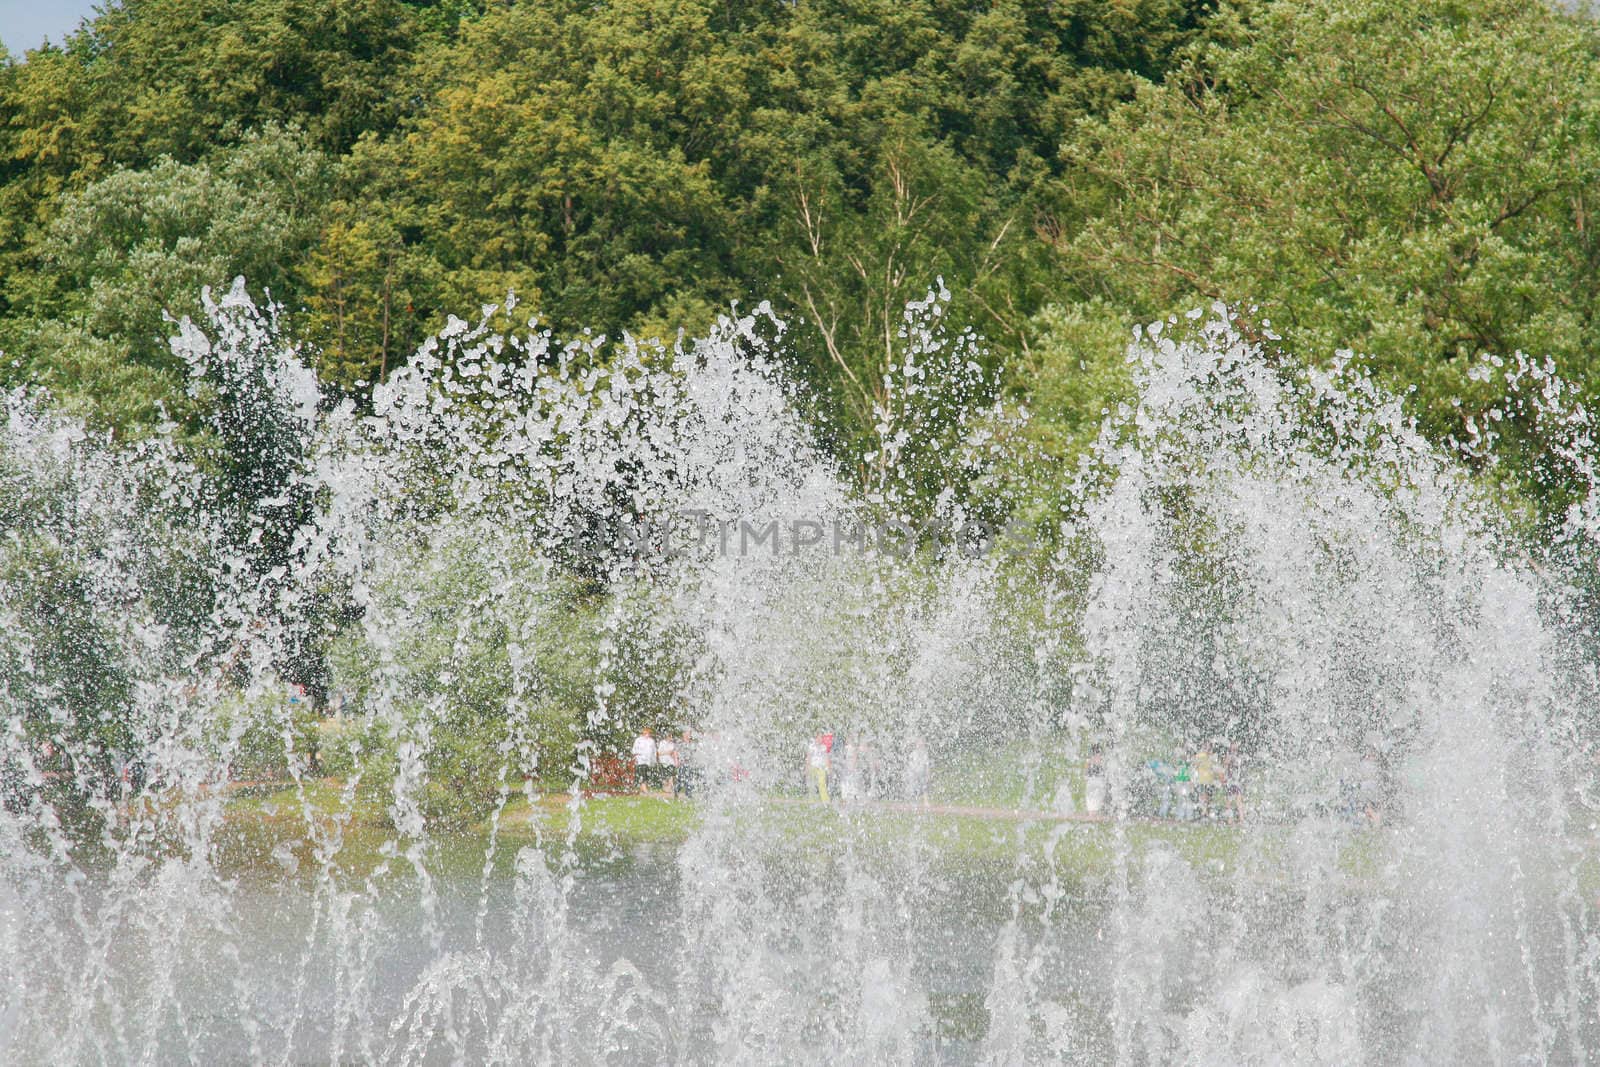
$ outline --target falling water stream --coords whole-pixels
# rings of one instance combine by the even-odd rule
[[[765,307],[677,345],[557,343],[502,308],[448,326],[361,409],[330,397],[240,283],[173,339],[201,401],[216,410],[209,453],[171,428],[116,449],[24,393],[9,395],[0,436],[0,657],[0,1061],[11,1063],[915,1062],[920,1063],[1580,1063],[1600,1039],[1600,869],[1590,796],[1596,679],[1579,564],[1595,522],[1585,499],[1543,546],[1515,539],[1458,454],[1493,458],[1493,426],[1445,453],[1346,356],[1308,372],[1223,308],[1138,331],[1127,349],[1134,399],[1107,414],[1094,450],[1070,470],[1029,455],[1025,413],[999,399],[974,339],[942,328],[943,293],[909,307],[870,454],[845,471],[801,415],[808,398],[782,371],[783,327]],[[657,831],[630,831],[601,783],[613,736],[648,709],[694,733],[695,796],[628,800]],[[1565,470],[1587,477],[1586,419],[1548,366],[1486,359],[1480,375],[1536,411]],[[823,805],[802,783],[808,741],[834,735],[835,794]],[[1168,774],[1204,749],[1243,786],[1236,795]],[[319,640],[328,650],[324,693],[288,696],[287,680]],[[487,769],[489,785],[466,823],[451,802]],[[1105,802],[1085,811],[1089,757],[1104,764]],[[473,741],[482,714],[507,724],[487,745]],[[270,782],[251,771],[263,746],[278,754]]]

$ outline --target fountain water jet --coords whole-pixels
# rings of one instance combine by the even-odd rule
[[[1424,442],[1390,398],[1343,360],[1325,372],[1293,372],[1218,309],[1200,321],[1152,326],[1129,347],[1137,398],[1108,417],[1094,453],[1077,471],[1050,561],[1027,567],[1001,553],[800,551],[746,535],[793,524],[914,525],[931,516],[953,529],[1019,504],[992,480],[1018,423],[993,397],[973,340],[941,333],[939,293],[910,308],[864,491],[852,487],[810,436],[779,367],[782,328],[765,308],[678,347],[569,345],[503,328],[515,305],[451,325],[375,395],[371,414],[329,402],[240,285],[174,342],[204,389],[228,398],[223,447],[272,449],[233,496],[217,496],[170,434],[121,454],[14,395],[0,448],[0,480],[31,507],[0,511],[11,539],[0,573],[0,691],[8,707],[0,845],[0,1048],[7,1059],[429,1062],[810,1060],[1155,1062],[1582,1061],[1595,1038],[1596,946],[1585,835],[1567,788],[1586,770],[1570,751],[1595,682],[1575,593],[1518,553],[1460,465]],[[636,843],[582,789],[617,730],[647,715],[693,723],[707,773],[680,835]],[[888,793],[918,740],[934,754],[936,803],[860,798],[825,808],[795,795],[804,739],[827,728],[858,758],[876,742]],[[1240,745],[1250,820],[1176,825],[1151,816],[1149,757],[1187,757],[1214,736]],[[282,699],[282,686],[319,640],[347,707],[336,731]],[[1080,821],[1078,759],[1103,744],[1112,819]],[[1537,374],[1569,468],[1588,469],[1583,423]],[[279,781],[269,800],[246,800],[236,781],[267,752]],[[1589,508],[1580,500],[1550,560],[1581,558]],[[554,809],[533,783],[570,791]],[[655,521],[694,515],[698,532]]]

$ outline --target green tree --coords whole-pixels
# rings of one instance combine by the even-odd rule
[[[1273,4],[1236,32],[1084,132],[1067,150],[1069,169],[1059,188],[1055,245],[1061,270],[1076,289],[1148,318],[1219,298],[1257,306],[1290,351],[1312,361],[1348,347],[1363,353],[1391,388],[1416,391],[1415,412],[1436,439],[1457,436],[1499,402],[1499,390],[1469,376],[1478,352],[1554,354],[1572,379],[1592,379],[1600,293],[1600,252],[1589,210],[1600,161],[1600,38],[1592,23],[1543,5],[1496,0],[1305,0]],[[1508,427],[1526,488],[1560,511],[1567,489],[1541,482],[1532,427]]]
[[[0,633],[0,687],[13,733],[0,750],[0,802],[15,810],[41,798],[56,809],[77,841],[95,841],[103,824],[91,798],[116,795],[118,762],[140,753],[148,742],[149,693],[159,691],[162,674],[193,658],[210,614],[212,557],[205,516],[195,512],[197,480],[162,442],[152,442],[141,463],[70,432],[71,427],[14,394],[0,404]],[[25,774],[28,765],[48,778]]]
[[[437,266],[426,254],[408,245],[393,219],[356,201],[339,199],[327,206],[322,232],[305,265],[305,302],[302,330],[317,352],[317,367],[323,380],[346,390],[360,390],[362,383],[377,383],[409,355],[424,332],[430,316],[419,310],[441,283]]]
[[[13,321],[0,328],[7,348],[25,360],[28,376],[49,386],[68,405],[91,414],[96,422],[121,429],[153,422],[156,404],[182,408],[184,369],[166,344],[173,327],[164,319],[198,315],[202,287],[224,291],[235,276],[244,275],[254,288],[292,297],[299,287],[297,269],[320,234],[319,212],[330,174],[323,155],[294,132],[272,127],[214,155],[205,163],[184,164],[166,158],[145,170],[120,170],[65,199],[39,247],[43,268],[33,276],[34,306],[47,314]]]
[[[1081,118],[1129,95],[1142,77],[1158,76],[1207,25],[1208,4],[1154,0],[1114,8],[1087,0],[1047,5],[1010,0],[980,9],[947,0],[809,0],[800,4],[659,0],[624,6],[561,1],[489,10],[418,63],[419,104],[394,138],[365,140],[351,156],[347,215],[320,251],[316,321],[356,366],[378,371],[451,312],[517,294],[561,335],[585,328],[662,336],[678,325],[695,330],[730,300],[770,299],[792,323],[796,370],[820,398],[817,412],[848,455],[871,439],[906,300],[918,298],[942,275],[954,293],[955,326],[980,325],[1003,352],[1026,350],[1031,318],[1050,288],[1038,193],[1060,170],[1058,145]]]
[[[180,0],[126,0],[111,4],[63,43],[30,52],[22,63],[0,65],[0,312],[33,312],[30,279],[40,267],[37,244],[68,196],[119,168],[145,169],[164,158],[189,165],[272,124],[301,128],[312,148],[338,155],[365,133],[389,130],[410,101],[405,82],[414,49],[445,32],[471,6],[459,3],[409,4],[394,0],[227,0],[199,5]],[[418,19],[439,24],[431,38]]]
[[[709,29],[705,5],[658,2],[598,7],[571,2],[521,5],[495,12],[465,27],[457,42],[430,55],[418,70],[428,103],[399,139],[363,147],[375,159],[369,171],[401,230],[415,232],[440,269],[431,307],[435,314],[501,300],[509,289],[558,329],[573,331],[586,324],[614,330],[686,293],[715,299],[728,291],[721,260],[732,237],[706,149],[742,101],[726,99],[725,50]]]

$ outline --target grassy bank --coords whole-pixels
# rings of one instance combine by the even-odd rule
[[[891,805],[828,806],[795,797],[758,797],[711,812],[698,802],[650,796],[588,796],[575,804],[568,794],[542,794],[533,803],[515,793],[495,821],[489,818],[431,830],[425,855],[429,866],[480,871],[492,842],[495,867],[510,871],[517,850],[532,845],[582,864],[626,861],[640,848],[676,848],[698,830],[743,841],[759,840],[775,853],[834,862],[849,854],[861,863],[903,866],[907,863],[976,870],[1025,870],[1033,881],[1051,877],[1090,889],[1124,875],[1136,881],[1157,854],[1196,877],[1227,881],[1244,871],[1253,882],[1284,869],[1290,831],[1286,827],[1240,827],[1210,823],[1074,821],[998,808]],[[406,842],[396,835],[382,801],[352,798],[333,780],[279,789],[242,791],[230,801],[222,851],[225,866],[259,874],[308,876],[320,867],[319,846],[338,877],[361,878],[406,871]],[[1356,886],[1376,873],[1380,835],[1351,831],[1337,845],[1340,876]]]

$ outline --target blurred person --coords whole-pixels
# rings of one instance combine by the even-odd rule
[[[908,799],[927,803],[931,776],[931,763],[926,743],[921,737],[917,737],[912,743],[905,760],[904,769],[904,782]]]
[[[677,795],[679,764],[680,757],[676,741],[670,733],[663,735],[656,743],[656,765],[661,787],[665,795],[674,799]]]
[[[1103,750],[1099,744],[1093,744],[1084,765],[1085,781],[1085,796],[1084,809],[1086,813],[1092,816],[1100,815],[1103,811],[1108,791]]]
[[[1195,817],[1194,789],[1192,779],[1193,770],[1187,759],[1181,759],[1175,769],[1174,780],[1177,796],[1177,804],[1175,816],[1180,821],[1189,821]]]
[[[842,801],[851,802],[862,799],[861,767],[858,746],[854,738],[847,738],[844,745],[843,756],[843,767],[838,779],[839,790]]]
[[[632,745],[632,754],[636,780],[641,794],[648,794],[657,777],[657,746],[651,729],[647,727],[641,730]]]
[[[816,735],[808,745],[807,756],[807,771],[809,784],[815,788],[821,801],[825,804],[830,802],[828,783],[833,737],[831,733]]]
[[[870,734],[861,739],[861,757],[865,771],[865,791],[869,799],[880,799],[884,796],[886,783],[879,746]]]
[[[1192,780],[1200,817],[1207,818],[1214,816],[1213,806],[1218,782],[1218,773],[1213,744],[1210,740],[1205,740],[1191,759]]]
[[[699,790],[701,772],[699,742],[690,731],[684,730],[678,742],[678,785],[683,796],[693,798]]]
[[[1236,823],[1242,823],[1244,816],[1244,759],[1237,742],[1230,742],[1222,767],[1222,776],[1225,792],[1225,815],[1231,815]]]
[[[1146,765],[1151,773],[1154,785],[1155,805],[1157,817],[1164,820],[1171,817],[1174,806],[1177,769],[1169,762],[1160,758],[1151,758]]]

